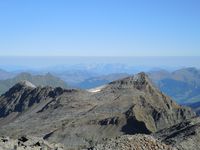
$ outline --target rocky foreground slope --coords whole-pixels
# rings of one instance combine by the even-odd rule
[[[104,141],[89,149],[94,150],[177,150],[176,148],[169,145],[167,145],[163,143],[158,140],[157,140],[152,136],[148,135],[144,135],[139,134],[135,135],[131,135],[133,136],[127,135],[125,135],[123,136],[110,139]]]
[[[153,85],[145,73],[140,73],[140,74],[112,82],[97,91],[89,91],[74,89],[67,89],[47,87],[36,87],[28,82],[19,83],[14,86],[7,92],[0,97],[0,135],[7,136],[17,139],[24,135],[29,135],[42,138],[50,143],[54,142],[64,144],[65,149],[82,149],[94,146],[102,141],[106,138],[111,138],[127,134],[131,135],[140,133],[145,134],[150,134],[158,131],[167,128],[191,118],[196,115],[188,108],[182,107],[175,103],[167,96],[162,93],[156,88]]]
[[[23,136],[17,139],[12,139],[8,137],[0,137],[0,150],[64,150],[64,147],[60,144],[51,144],[41,138],[39,138],[28,136]]]
[[[111,150],[115,149],[120,150],[128,149],[135,150],[199,150],[200,148],[200,118],[198,117],[194,117],[194,118],[187,120],[184,121],[169,128],[167,128],[151,134],[151,135],[138,134],[132,135],[126,135],[109,139],[106,139],[98,143],[94,146],[89,149],[94,150]]]

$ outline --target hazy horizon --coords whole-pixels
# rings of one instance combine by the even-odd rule
[[[177,0],[159,1],[161,0],[150,1],[146,0],[136,1],[128,0],[124,2],[117,0],[87,0],[83,1],[79,0],[72,1],[58,0],[60,1],[48,0],[38,0],[30,1],[24,0],[16,1],[12,0],[10,1],[0,1],[0,68],[8,71],[50,69],[65,69],[69,66],[80,67],[86,65],[90,68],[92,65],[113,64],[122,64],[131,66],[142,69],[153,68],[160,68],[170,70],[186,67],[193,67],[200,68],[200,27],[200,18],[199,20],[200,11],[199,7],[200,2],[196,0],[189,1]]]
[[[32,57],[28,56],[18,57],[20,56],[10,56],[4,57],[0,56],[0,69],[3,69],[9,71],[31,70],[40,70],[44,69],[49,70],[53,70],[53,68],[56,70],[60,69],[61,70],[67,70],[67,67],[73,67],[74,65],[74,69],[83,69],[90,67],[92,67],[100,65],[109,65],[109,64],[117,66],[118,65],[131,66],[141,70],[159,68],[159,69],[172,70],[189,67],[193,67],[200,68],[200,57],[182,57],[178,56],[170,57],[136,57],[96,57],[98,56],[91,57],[93,56],[87,57],[75,57],[64,56],[60,57],[52,56],[39,56],[41,57],[36,56]],[[85,68],[82,67],[84,66]]]

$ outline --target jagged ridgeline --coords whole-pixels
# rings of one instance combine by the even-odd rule
[[[45,87],[37,87],[28,82],[19,83],[14,86],[8,91],[0,97],[0,126],[1,124],[0,134],[16,138],[25,134],[40,137],[51,142],[63,143],[66,148],[84,148],[89,147],[105,138],[113,137],[126,134],[133,135],[131,134],[142,133],[149,134],[174,125],[192,117],[196,115],[188,108],[180,106],[174,102],[171,98],[162,93],[156,88],[154,86],[145,73],[139,73],[139,74],[109,83],[109,84],[93,90],[85,90],[69,89]]]

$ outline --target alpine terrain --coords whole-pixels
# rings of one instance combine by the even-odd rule
[[[158,90],[153,84],[145,73],[139,73],[139,74],[114,81],[106,85],[93,89],[88,90],[55,88],[51,87],[38,87],[28,81],[23,81],[18,83],[11,88],[0,97],[0,134],[2,138],[0,143],[0,147],[8,147],[9,142],[12,147],[30,148],[51,147],[51,149],[153,149],[175,149],[180,148],[184,150],[198,147],[194,141],[190,142],[189,138],[191,137],[197,141],[199,140],[199,120],[191,109],[179,105],[170,98]]]

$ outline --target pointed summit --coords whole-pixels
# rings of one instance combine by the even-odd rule
[[[136,75],[125,78],[111,82],[109,85],[113,87],[124,88],[134,88],[140,90],[145,89],[147,85],[151,85],[152,87],[152,83],[149,78],[148,75],[143,72],[139,73]]]
[[[37,87],[35,85],[30,82],[26,80],[23,80],[17,83],[8,90],[5,94],[9,94],[8,95],[16,92],[23,91],[25,90],[23,89],[34,89]]]

